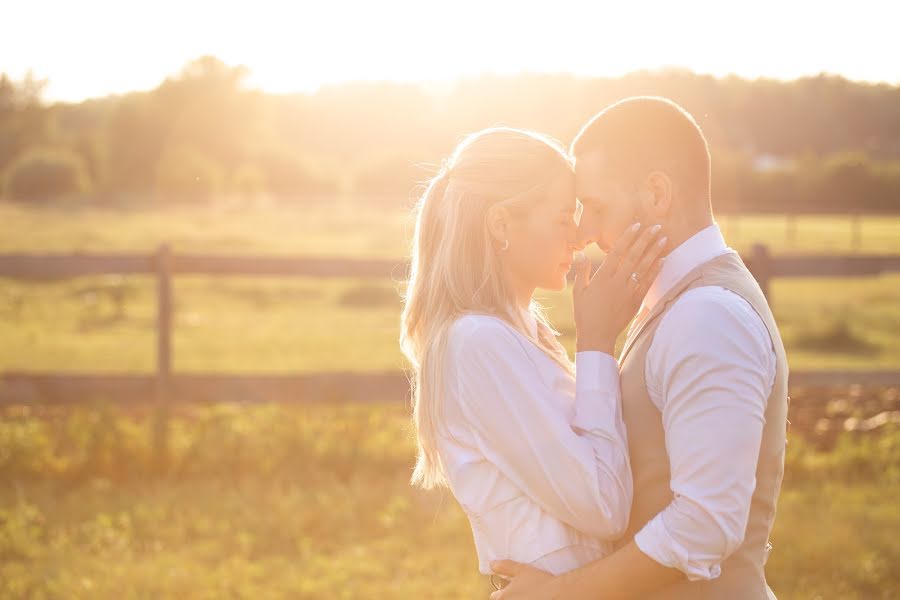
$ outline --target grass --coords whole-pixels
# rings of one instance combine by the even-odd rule
[[[491,587],[478,572],[468,521],[449,493],[423,493],[407,486],[414,450],[404,406],[315,405],[224,405],[178,407],[171,428],[172,470],[160,474],[152,465],[152,420],[145,407],[17,408],[0,410],[0,598],[485,598]],[[175,280],[174,371],[264,372],[379,371],[396,369],[404,365],[397,344],[400,308],[397,282],[381,281],[178,276]],[[835,447],[792,438],[767,575],[781,600],[820,598],[892,598],[900,596],[898,514],[893,498],[900,496],[900,431],[888,425],[877,435],[839,438]],[[0,252],[150,251],[162,241],[172,242],[175,251],[381,257],[402,257],[411,225],[407,215],[331,202],[307,206],[205,207],[109,209],[73,206],[26,207],[0,202]],[[53,282],[0,281],[0,370],[148,372],[155,366],[155,285],[152,278],[108,276]],[[773,303],[793,369],[900,369],[900,275],[861,279],[773,280]],[[853,248],[849,220],[826,217],[801,218],[792,239],[782,217],[720,219],[729,242],[742,251],[761,240],[775,251],[900,253],[900,218],[864,218],[860,248]],[[544,294],[552,318],[571,352],[574,340],[569,294]]]
[[[407,250],[406,241],[412,233],[412,222],[408,213],[337,199],[327,199],[316,203],[292,204],[285,202],[276,204],[179,206],[160,209],[145,205],[117,208],[59,204],[35,207],[0,200],[0,219],[8,233],[0,238],[0,252],[151,252],[162,242],[169,242],[175,251],[238,254],[341,256],[360,256],[386,258],[402,258]]]
[[[774,254],[789,253],[832,254],[864,253],[869,254],[900,254],[900,217],[872,215],[859,217],[859,244],[854,243],[854,220],[846,216],[820,215],[807,215],[790,218],[782,215],[742,215],[738,216],[724,216],[717,218],[730,245],[743,252],[750,249],[754,243],[765,243]]]
[[[436,598],[487,598],[487,581],[479,574],[468,521],[449,492],[422,492],[407,485],[414,454],[406,411],[402,406],[238,405],[185,408],[173,423],[176,439],[172,472],[160,474],[150,468],[150,422],[146,415],[124,415],[100,406],[69,411],[6,410],[0,423],[0,597],[17,598]],[[900,543],[895,535],[900,518],[890,499],[900,493],[900,431],[894,428],[877,437],[843,438],[832,452],[819,452],[799,438],[791,440],[768,572],[771,585],[782,600],[814,598],[894,598],[900,591],[900,579],[893,567],[900,558]]]
[[[0,219],[7,232],[0,240],[0,252],[150,251],[163,242],[169,242],[176,251],[251,254],[353,256],[401,258],[406,254],[413,227],[411,214],[398,209],[386,209],[383,202],[330,198],[311,203],[273,203],[178,206],[160,209],[145,205],[118,208],[62,203],[36,207],[0,200]],[[860,219],[860,246],[854,247],[852,221],[849,217],[809,215],[795,218],[795,238],[789,235],[789,219],[782,215],[721,216],[717,219],[731,245],[741,251],[748,251],[754,243],[766,243],[774,253],[795,252],[837,254],[855,252],[879,254],[900,252],[900,216],[867,216]]]
[[[174,279],[173,367],[176,371],[269,372],[385,371],[405,366],[398,344],[400,302],[399,285],[391,281],[331,280],[184,276]],[[69,281],[40,283],[0,280],[0,369],[129,372],[151,372],[155,364],[155,283],[147,276],[81,278]],[[792,369],[900,369],[900,275],[853,280],[849,279],[775,280],[772,286],[773,304],[789,354]],[[562,342],[574,352],[574,330],[569,293],[545,293],[545,302],[555,325],[564,333]]]
[[[399,323],[399,282],[381,281],[178,276],[175,280],[174,368],[178,371],[297,372],[394,370],[404,365],[397,343]],[[175,251],[380,257],[403,257],[412,225],[408,214],[339,198],[310,204],[183,206],[163,210],[151,207],[109,208],[61,204],[35,207],[0,201],[0,219],[7,233],[0,238],[0,252],[150,251],[162,241],[172,242]],[[0,369],[131,372],[150,372],[154,367],[155,282],[149,276],[113,276],[38,283],[0,279]],[[772,282],[773,305],[787,345],[792,369],[900,369],[900,276],[857,279],[779,279]],[[775,251],[851,252],[851,222],[847,217],[797,217],[794,240],[787,235],[787,218],[780,216],[720,218],[728,243],[745,250],[760,240]],[[863,217],[861,252],[900,253],[900,217]],[[545,294],[555,324],[564,332],[563,342],[572,351],[574,335],[568,294]]]

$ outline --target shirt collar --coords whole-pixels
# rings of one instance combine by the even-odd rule
[[[648,290],[642,303],[641,310],[651,310],[656,304],[667,292],[693,269],[717,256],[733,250],[727,246],[718,224],[714,223],[698,232],[671,251],[664,259],[662,268]]]

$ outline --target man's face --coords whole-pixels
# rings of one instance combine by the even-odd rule
[[[575,165],[576,195],[582,205],[582,212],[578,229],[578,244],[583,247],[595,242],[603,252],[607,252],[628,226],[640,220],[640,209],[636,190],[627,186],[619,175],[613,171],[601,152],[593,151],[577,157]]]

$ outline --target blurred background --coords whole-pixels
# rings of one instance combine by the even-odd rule
[[[449,492],[423,493],[408,486],[414,454],[405,365],[398,347],[400,300],[415,202],[425,183],[466,133],[503,124],[540,130],[568,144],[588,117],[620,98],[641,93],[668,96],[692,112],[711,144],[716,220],[766,288],[789,353],[792,433],[767,575],[779,599],[900,597],[900,512],[900,151],[900,51],[887,3],[663,3],[512,2],[148,3],[88,1],[77,3],[37,1],[0,7],[0,387],[0,598],[486,598],[491,588],[478,570],[469,524]],[[569,351],[575,350],[569,293],[540,293]]]

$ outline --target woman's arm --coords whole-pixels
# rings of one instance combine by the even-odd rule
[[[456,398],[479,448],[486,458],[545,510],[580,531],[607,539],[620,537],[627,525],[632,498],[632,483],[625,432],[621,417],[618,369],[614,357],[597,352],[577,356],[575,415],[570,424],[559,405],[565,401],[560,392],[547,387],[526,351],[526,343],[511,328],[499,320],[488,317],[469,321],[451,332],[448,356],[455,364]]]

